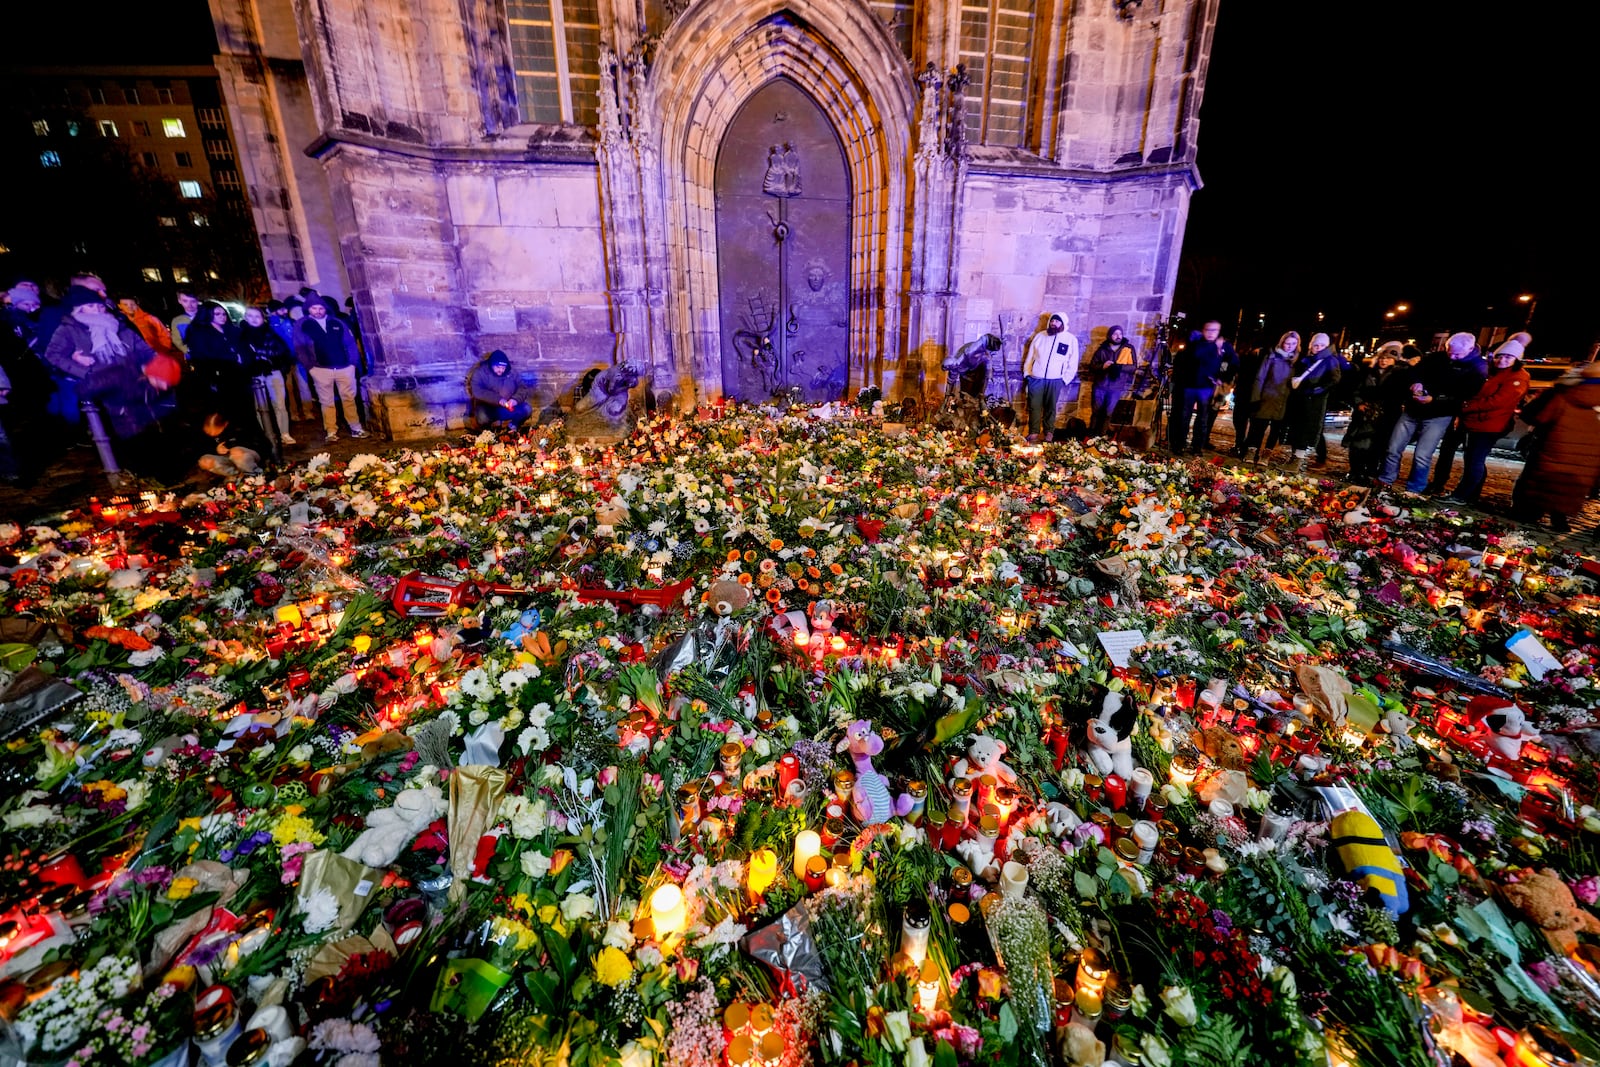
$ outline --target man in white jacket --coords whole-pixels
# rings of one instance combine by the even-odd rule
[[[1067,316],[1063,311],[1050,314],[1046,329],[1034,335],[1030,342],[1022,369],[1028,392],[1028,442],[1051,441],[1055,425],[1058,399],[1063,388],[1077,377],[1080,356],[1079,343],[1073,334],[1066,332]]]

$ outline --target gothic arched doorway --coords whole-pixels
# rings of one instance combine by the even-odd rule
[[[850,296],[850,180],[845,155],[833,126],[817,103],[794,83],[779,78],[751,94],[729,126],[718,151],[715,181],[723,395],[747,401],[762,401],[776,391],[797,387],[809,401],[841,397],[849,381]]]

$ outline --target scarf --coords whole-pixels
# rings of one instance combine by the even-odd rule
[[[78,315],[75,309],[73,317],[89,331],[91,338],[91,354],[103,360],[109,360],[126,354],[127,348],[118,335],[120,326],[118,319],[113,315],[103,313],[84,316]]]

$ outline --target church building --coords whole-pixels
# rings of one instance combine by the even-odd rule
[[[1019,354],[1046,312],[1064,313],[1087,354],[1115,323],[1147,349],[1170,307],[1195,171],[1198,118],[1218,0],[211,0],[224,93],[274,295],[285,297],[306,285],[353,300],[375,369],[370,386],[393,437],[416,437],[462,423],[467,371],[487,351],[504,349],[546,405],[566,396],[590,368],[627,364],[658,401],[761,400],[777,392],[824,400],[876,383],[889,396],[935,397],[944,387],[943,357],[988,332],[1005,340],[994,381],[1017,388]]]

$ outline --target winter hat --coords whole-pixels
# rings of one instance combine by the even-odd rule
[[[105,299],[95,292],[83,286],[74,285],[68,289],[63,300],[64,307],[69,311],[90,304],[105,304]]]
[[[1404,346],[1401,342],[1395,341],[1390,341],[1379,346],[1374,353],[1375,357],[1384,353],[1389,352],[1397,358],[1402,358]]]
[[[266,305],[266,311],[270,313],[274,313],[280,310],[285,310],[287,306],[283,301],[272,299]]]
[[[309,311],[310,307],[321,306],[326,310],[331,310],[332,306],[328,300],[320,294],[313,291],[305,297],[304,304],[305,309]]]
[[[1500,346],[1495,349],[1494,355],[1498,357],[1504,354],[1509,354],[1516,358],[1520,359],[1525,351],[1524,343],[1514,338],[1504,342]]]
[[[501,350],[493,350],[487,358],[487,362],[491,366],[501,365],[509,367],[510,361],[508,356]]]
[[[1465,709],[1465,714],[1468,721],[1474,725],[1481,724],[1485,717],[1496,712],[1512,708],[1517,706],[1515,702],[1511,700],[1488,695],[1480,695],[1472,698]]]

